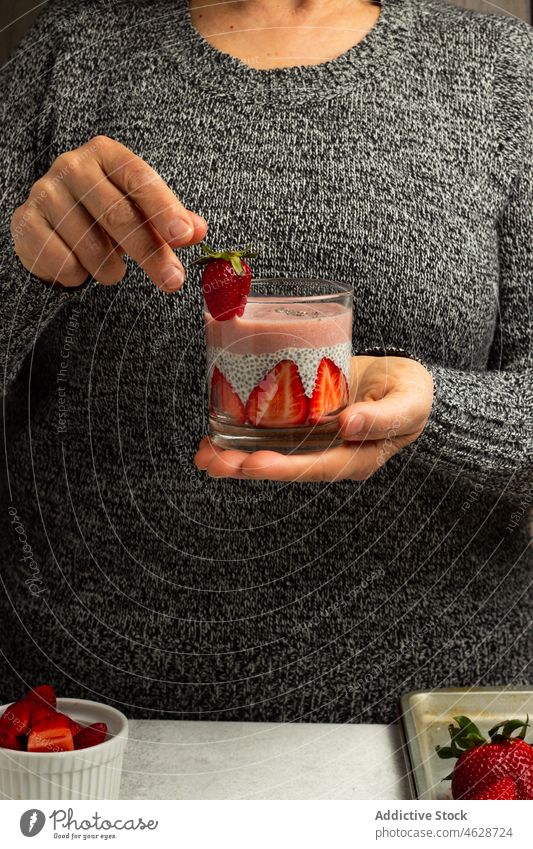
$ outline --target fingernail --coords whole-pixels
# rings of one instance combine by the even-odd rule
[[[363,415],[356,413],[347,419],[344,427],[344,431],[347,436],[353,436],[359,434],[363,430],[364,424],[364,419]]]
[[[194,231],[194,229],[190,222],[184,219],[177,219],[169,225],[169,230],[170,236],[175,239],[181,239],[183,240],[192,236]]]
[[[201,216],[196,213],[192,213],[192,218],[193,216],[195,226],[198,227],[207,227],[208,225],[206,220]]]
[[[162,287],[167,290],[174,291],[181,289],[184,281],[184,272],[179,268],[175,266],[170,266],[162,271],[161,278]]]

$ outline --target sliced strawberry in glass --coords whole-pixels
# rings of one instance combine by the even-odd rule
[[[313,424],[318,424],[347,405],[349,396],[348,383],[343,372],[331,359],[324,357],[320,362],[312,395],[309,405],[309,421]]]
[[[307,418],[308,410],[308,401],[297,366],[291,359],[285,359],[276,364],[252,391],[248,399],[246,407],[246,418],[253,426],[269,428],[297,426],[304,424]]]
[[[211,411],[215,414],[220,414],[230,419],[237,424],[242,424],[245,420],[245,409],[241,400],[233,388],[231,384],[219,369],[214,367],[211,383],[210,406]]]

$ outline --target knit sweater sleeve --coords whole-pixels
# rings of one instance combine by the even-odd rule
[[[498,222],[500,282],[499,291],[499,320],[487,371],[460,371],[437,364],[429,364],[435,386],[434,406],[426,430],[412,448],[418,457],[433,464],[444,465],[452,475],[464,476],[510,500],[531,502],[533,491],[533,140],[532,124],[533,60],[533,30],[515,22],[507,33],[501,53],[495,62],[495,150],[498,175],[509,175],[506,202]]]
[[[62,10],[61,3],[52,3],[38,20],[12,57],[0,71],[0,108],[2,131],[0,137],[0,395],[5,394],[27,355],[46,326],[57,312],[74,294],[60,288],[46,285],[27,272],[16,256],[10,226],[14,210],[27,200],[32,185],[47,170],[46,157],[49,140],[48,124],[51,105],[47,103],[47,87],[56,59]]]

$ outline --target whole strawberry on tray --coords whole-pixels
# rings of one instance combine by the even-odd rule
[[[61,752],[78,750],[94,746],[105,741],[108,733],[107,724],[97,723],[84,727],[70,717],[58,711],[56,693],[50,684],[34,687],[19,700],[7,707],[0,718],[0,748],[37,753],[42,752]]]
[[[437,755],[443,759],[457,759],[452,772],[443,780],[452,780],[452,797],[457,800],[533,800],[533,747],[525,741],[526,730],[529,726],[529,716],[525,722],[516,719],[502,722],[490,729],[488,741],[482,734],[477,726],[466,716],[456,716],[448,728],[450,736],[450,746],[436,746]]]

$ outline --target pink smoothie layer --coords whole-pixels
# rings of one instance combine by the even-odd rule
[[[217,321],[212,319],[209,313],[205,314],[207,342],[208,347],[222,349],[232,354],[260,354],[273,353],[284,348],[320,348],[351,343],[352,333],[351,311],[337,303],[317,303],[312,305],[268,303],[248,302],[243,317],[235,317],[226,321]]]

